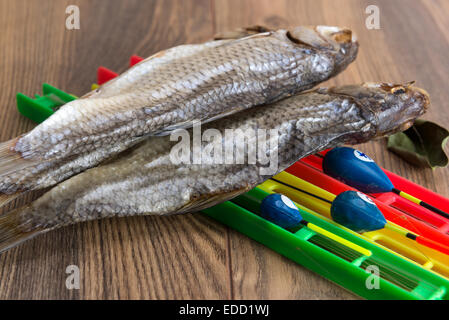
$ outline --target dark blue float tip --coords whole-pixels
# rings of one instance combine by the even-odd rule
[[[265,219],[281,227],[289,230],[294,229],[299,227],[303,219],[301,215],[299,210],[293,202],[292,200],[285,196],[280,194],[271,194],[263,199],[261,206],[261,216]]]

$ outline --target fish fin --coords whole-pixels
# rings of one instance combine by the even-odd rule
[[[199,122],[202,120],[198,120],[196,119],[194,120],[189,120],[181,122],[176,123],[172,125],[167,126],[156,132],[145,135],[146,136],[163,136],[171,134],[174,131],[180,129],[188,129],[192,127],[194,122],[205,123],[203,122]]]
[[[236,107],[224,113],[220,114],[217,115],[207,119],[203,119],[202,122],[204,124],[223,118],[225,118],[229,116],[244,110],[248,108],[242,107]]]
[[[36,236],[48,230],[45,229],[34,228],[29,231],[26,230],[29,229],[29,222],[21,219],[21,214],[25,207],[23,207],[9,212],[4,215],[0,216],[0,253],[18,245],[23,242]]]
[[[32,160],[28,160],[24,159],[20,153],[15,151],[14,148],[17,142],[20,138],[20,136],[14,139],[1,143],[0,144],[0,177],[4,176],[9,174],[37,164],[37,162]]]
[[[258,25],[254,25],[256,26],[252,26],[244,28],[238,28],[238,29],[217,34],[214,36],[214,40],[219,40],[238,39],[243,38],[248,36],[272,31],[273,30],[266,27]]]
[[[225,192],[216,194],[209,196],[201,196],[193,199],[188,203],[178,210],[176,210],[176,214],[197,212],[229,200],[242,194],[252,189],[252,186],[248,186],[243,188],[231,191],[232,192]]]
[[[188,129],[193,127],[193,123],[199,122],[201,125],[218,120],[218,119],[225,118],[229,116],[239,112],[245,109],[245,107],[236,107],[227,112],[211,117],[211,118],[199,120],[199,119],[185,121],[181,122],[165,127],[161,130],[154,133],[149,134],[146,136],[163,136],[171,134],[174,131],[180,129]]]

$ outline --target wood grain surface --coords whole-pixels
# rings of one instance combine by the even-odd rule
[[[178,44],[205,41],[215,33],[247,25],[260,24],[272,27],[282,27],[305,24],[321,24],[347,26],[357,33],[361,46],[358,58],[343,74],[332,80],[331,84],[355,83],[365,81],[391,81],[402,82],[414,80],[431,94],[433,106],[425,117],[449,127],[448,101],[449,43],[449,2],[445,0],[396,0],[392,1],[320,0],[162,0],[158,1],[136,0],[39,0],[0,0],[0,140],[4,141],[33,128],[34,124],[19,115],[15,106],[16,91],[31,95],[41,91],[43,81],[77,95],[85,94],[95,80],[96,69],[100,64],[122,73],[126,69],[129,56],[133,54],[145,56]],[[244,236],[200,214],[171,217],[141,217],[90,222],[50,232],[0,255],[0,299],[304,299],[354,299],[352,294]],[[385,141],[376,141],[360,147],[386,168],[449,198],[449,169],[428,170],[412,167],[387,151]],[[368,30],[365,26],[365,9],[370,3],[380,7],[380,30]],[[65,29],[65,9],[70,3],[80,7],[80,30]],[[68,265],[79,265],[81,284],[79,290],[68,290],[65,285]]]

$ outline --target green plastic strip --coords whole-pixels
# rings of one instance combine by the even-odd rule
[[[34,99],[27,96],[21,93],[17,93],[16,97],[17,99],[17,107],[20,113],[31,120],[37,123],[41,123],[54,113],[58,108],[66,103],[76,99],[76,97],[67,93],[48,84],[44,83],[43,86],[43,96],[36,95]]]
[[[356,244],[372,252],[370,257],[362,255],[358,252],[304,227],[293,233],[283,229],[258,216],[260,203],[268,193],[256,188],[249,192],[234,199],[203,211],[207,215],[237,230],[307,268],[342,286],[360,296],[369,299],[449,299],[449,281],[437,275],[395,255],[320,218],[305,207],[299,206],[305,219],[310,222],[330,232]],[[49,117],[62,105],[77,98],[45,83],[43,89],[43,96],[36,95],[34,99],[28,97],[20,93],[17,94],[17,106],[20,113],[35,122],[40,123]],[[378,280],[379,288],[369,289],[366,284],[367,279]],[[372,266],[379,266],[380,276],[373,275],[364,269]]]
[[[300,206],[304,219],[343,238],[371,251],[372,257],[362,256],[348,248],[343,248],[331,240],[319,235],[305,227],[294,233],[285,230],[258,216],[260,203],[268,193],[256,188],[249,192],[230,201],[202,211],[207,215],[225,224],[276,251],[281,254],[360,296],[367,299],[449,299],[449,281],[358,237],[316,216],[307,208]],[[364,270],[371,266],[377,267],[381,276],[375,280],[376,275]],[[367,286],[367,281],[372,281],[379,284],[378,289]]]

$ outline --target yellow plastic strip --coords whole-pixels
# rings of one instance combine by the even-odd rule
[[[361,235],[347,228],[340,226],[346,231],[371,242],[394,254],[402,257],[416,264],[424,267],[428,266],[432,266],[431,270],[449,279],[449,255],[444,254],[432,249],[421,245],[415,241],[411,240],[396,232],[385,228],[381,230],[365,233]],[[337,225],[331,218],[330,213],[330,205],[327,203],[302,193],[272,180],[268,180],[257,187],[269,193],[281,193],[287,196],[295,202],[301,209],[321,218],[330,223]],[[333,199],[334,195],[321,188],[322,192],[316,192],[316,188],[321,189],[304,180],[285,172],[276,176],[276,179],[283,182],[330,200]]]
[[[325,190],[310,183],[300,179],[286,172],[282,172],[272,178],[281,181],[293,186],[297,186],[301,189],[316,195],[332,202],[336,197],[336,195]],[[298,186],[298,182],[301,182],[299,186]]]
[[[354,250],[366,256],[371,256],[372,252],[353,243],[313,224],[309,223],[308,227],[312,230],[321,234]],[[291,198],[295,202],[295,198],[297,197],[299,192],[286,186],[281,185],[271,180],[267,180],[262,184],[257,187],[269,193],[277,192],[275,193],[281,193]],[[330,211],[330,205],[326,202],[324,202],[306,194],[301,194],[302,200],[309,200],[304,202],[309,202],[308,204],[312,207],[316,208],[318,207],[324,210]],[[323,198],[331,200],[329,199],[335,198],[335,196],[322,189],[318,190],[311,190],[314,188],[307,188],[307,192],[315,192]],[[274,177],[287,183],[289,182],[285,181],[290,178],[288,173],[284,174],[282,173]],[[305,208],[295,203],[300,209],[309,212],[311,212]],[[311,185],[311,187],[320,188]],[[290,181],[290,183],[294,181]]]
[[[318,226],[308,222],[307,227],[314,231],[327,237],[352,249],[368,257],[372,255],[371,251],[357,245],[326,230]]]

